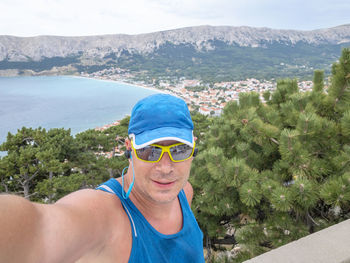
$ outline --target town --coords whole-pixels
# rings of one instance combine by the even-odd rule
[[[89,74],[81,72],[82,77],[94,78],[98,79],[123,82],[136,85],[141,87],[155,89],[173,94],[182,98],[185,100],[191,110],[196,110],[200,113],[205,115],[216,116],[220,115],[227,102],[234,100],[238,101],[240,92],[257,92],[260,96],[261,101],[264,102],[263,93],[267,91],[273,92],[276,88],[276,81],[272,80],[259,80],[254,78],[238,81],[222,82],[218,82],[211,85],[204,83],[200,80],[190,80],[181,78],[175,83],[168,80],[158,80],[157,82],[153,80],[151,84],[144,81],[137,81],[133,80],[134,76],[127,71],[119,68],[110,68]],[[301,92],[312,90],[312,81],[298,81],[298,86]]]

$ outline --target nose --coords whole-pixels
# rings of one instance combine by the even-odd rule
[[[157,169],[163,174],[168,174],[172,172],[173,170],[173,163],[170,158],[168,154],[168,153],[165,152],[162,157],[160,161],[157,164]]]

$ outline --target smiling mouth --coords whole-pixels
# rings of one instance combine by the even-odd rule
[[[158,186],[161,187],[168,187],[172,186],[175,182],[176,181],[167,182],[163,182],[151,180]]]

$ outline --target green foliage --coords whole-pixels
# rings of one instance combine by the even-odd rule
[[[281,186],[278,186],[272,193],[270,201],[273,208],[277,211],[286,212],[290,210],[292,201],[291,194],[289,189]]]
[[[340,58],[338,63],[333,64],[332,72],[331,85],[328,91],[329,93],[329,100],[332,101],[334,114],[341,116],[341,114],[346,108],[347,110],[350,103],[350,54],[349,49],[343,49],[342,54]]]
[[[239,103],[231,102],[227,104],[221,116],[213,120],[208,131],[203,134],[201,151],[194,161],[191,180],[195,192],[193,206],[200,225],[215,247],[215,240],[226,235],[229,225],[235,229],[234,238],[241,249],[234,259],[235,263],[277,247],[350,217],[350,125],[350,49],[344,49],[338,63],[334,63],[330,86],[327,93],[324,87],[324,78],[323,71],[315,71],[313,91],[300,93],[296,80],[287,79],[278,81],[275,93],[265,95],[266,104],[260,103],[258,94],[252,93],[240,94]]]
[[[206,86],[196,86],[192,87],[186,86],[185,89],[189,91],[197,92],[201,92],[208,89]]]
[[[191,79],[200,79],[207,83],[225,81],[240,80],[253,77],[259,79],[284,78],[293,76],[302,79],[312,79],[313,68],[325,68],[327,73],[331,73],[329,65],[336,60],[340,53],[343,45],[329,45],[313,46],[302,43],[297,43],[294,45],[285,45],[284,43],[270,42],[261,43],[264,47],[243,47],[236,45],[231,45],[219,40],[213,40],[208,42],[214,49],[198,51],[194,46],[187,44],[180,44],[176,45],[168,42],[162,45],[152,53],[143,56],[139,54],[131,54],[128,52],[124,52],[119,56],[115,56],[113,63],[119,67],[128,69],[138,74],[138,79],[144,79],[158,77],[173,77],[178,78],[183,77]]]
[[[201,140],[202,136],[208,129],[212,121],[212,119],[211,118],[196,111],[192,111],[191,113],[191,117],[194,124],[194,136],[198,139],[196,140],[196,144],[198,147],[201,143]]]
[[[346,172],[340,177],[333,177],[328,179],[322,186],[320,194],[326,203],[330,205],[349,208],[350,204],[350,172]]]
[[[347,137],[349,137],[350,135],[350,111],[346,111],[348,112],[345,112],[341,120],[341,124],[342,134]]]
[[[34,201],[50,203],[73,191],[85,188],[94,188],[102,182],[112,177],[116,177],[120,176],[122,169],[128,164],[125,156],[115,157],[115,150],[118,145],[123,151],[124,138],[127,134],[127,128],[130,117],[127,117],[121,121],[119,126],[109,128],[103,132],[90,130],[77,134],[75,138],[70,134],[70,130],[58,129],[51,129],[47,131],[41,128],[33,129],[24,127],[15,134],[9,133],[5,142],[0,147],[1,151],[7,151],[7,156],[0,159],[0,192],[14,193],[23,195],[24,197]],[[100,154],[106,152],[111,152],[114,157],[109,159]]]
[[[316,189],[318,188],[316,183],[310,180],[302,178],[302,179],[295,180],[294,184],[291,187],[292,196],[291,199],[294,200],[296,207],[301,207],[307,209],[314,207],[315,207],[319,197],[317,192]]]
[[[323,92],[324,88],[324,71],[320,70],[315,70],[314,75],[313,84],[313,92]]]
[[[242,185],[239,190],[241,200],[245,205],[253,207],[259,203],[262,197],[261,192],[256,182],[249,182],[242,184]]]
[[[23,62],[4,60],[0,61],[0,70],[7,69],[18,69],[22,70],[27,69],[33,70],[39,72],[37,71],[49,70],[53,68],[51,67],[58,67],[65,66],[76,63],[80,62],[79,56],[77,54],[76,56],[62,57],[53,57],[49,58],[45,57],[39,61],[34,61],[34,60]]]
[[[41,181],[36,185],[35,190],[43,196],[43,200],[53,202],[51,201],[56,201],[60,198],[72,192],[80,189],[83,184],[84,179],[85,175],[78,173],[74,173],[68,176],[58,176],[51,179],[45,179]]]
[[[267,103],[269,101],[271,96],[271,92],[269,91],[264,91],[263,96],[264,99]]]

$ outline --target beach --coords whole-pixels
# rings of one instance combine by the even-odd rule
[[[154,87],[146,85],[143,85],[139,83],[123,81],[121,80],[113,80],[102,77],[88,76],[79,76],[73,75],[70,77],[79,78],[85,78],[90,79],[103,81],[108,82],[117,83],[123,85],[136,86],[134,87],[155,91],[160,93],[171,94],[175,96],[178,96],[170,91],[158,89]]]

